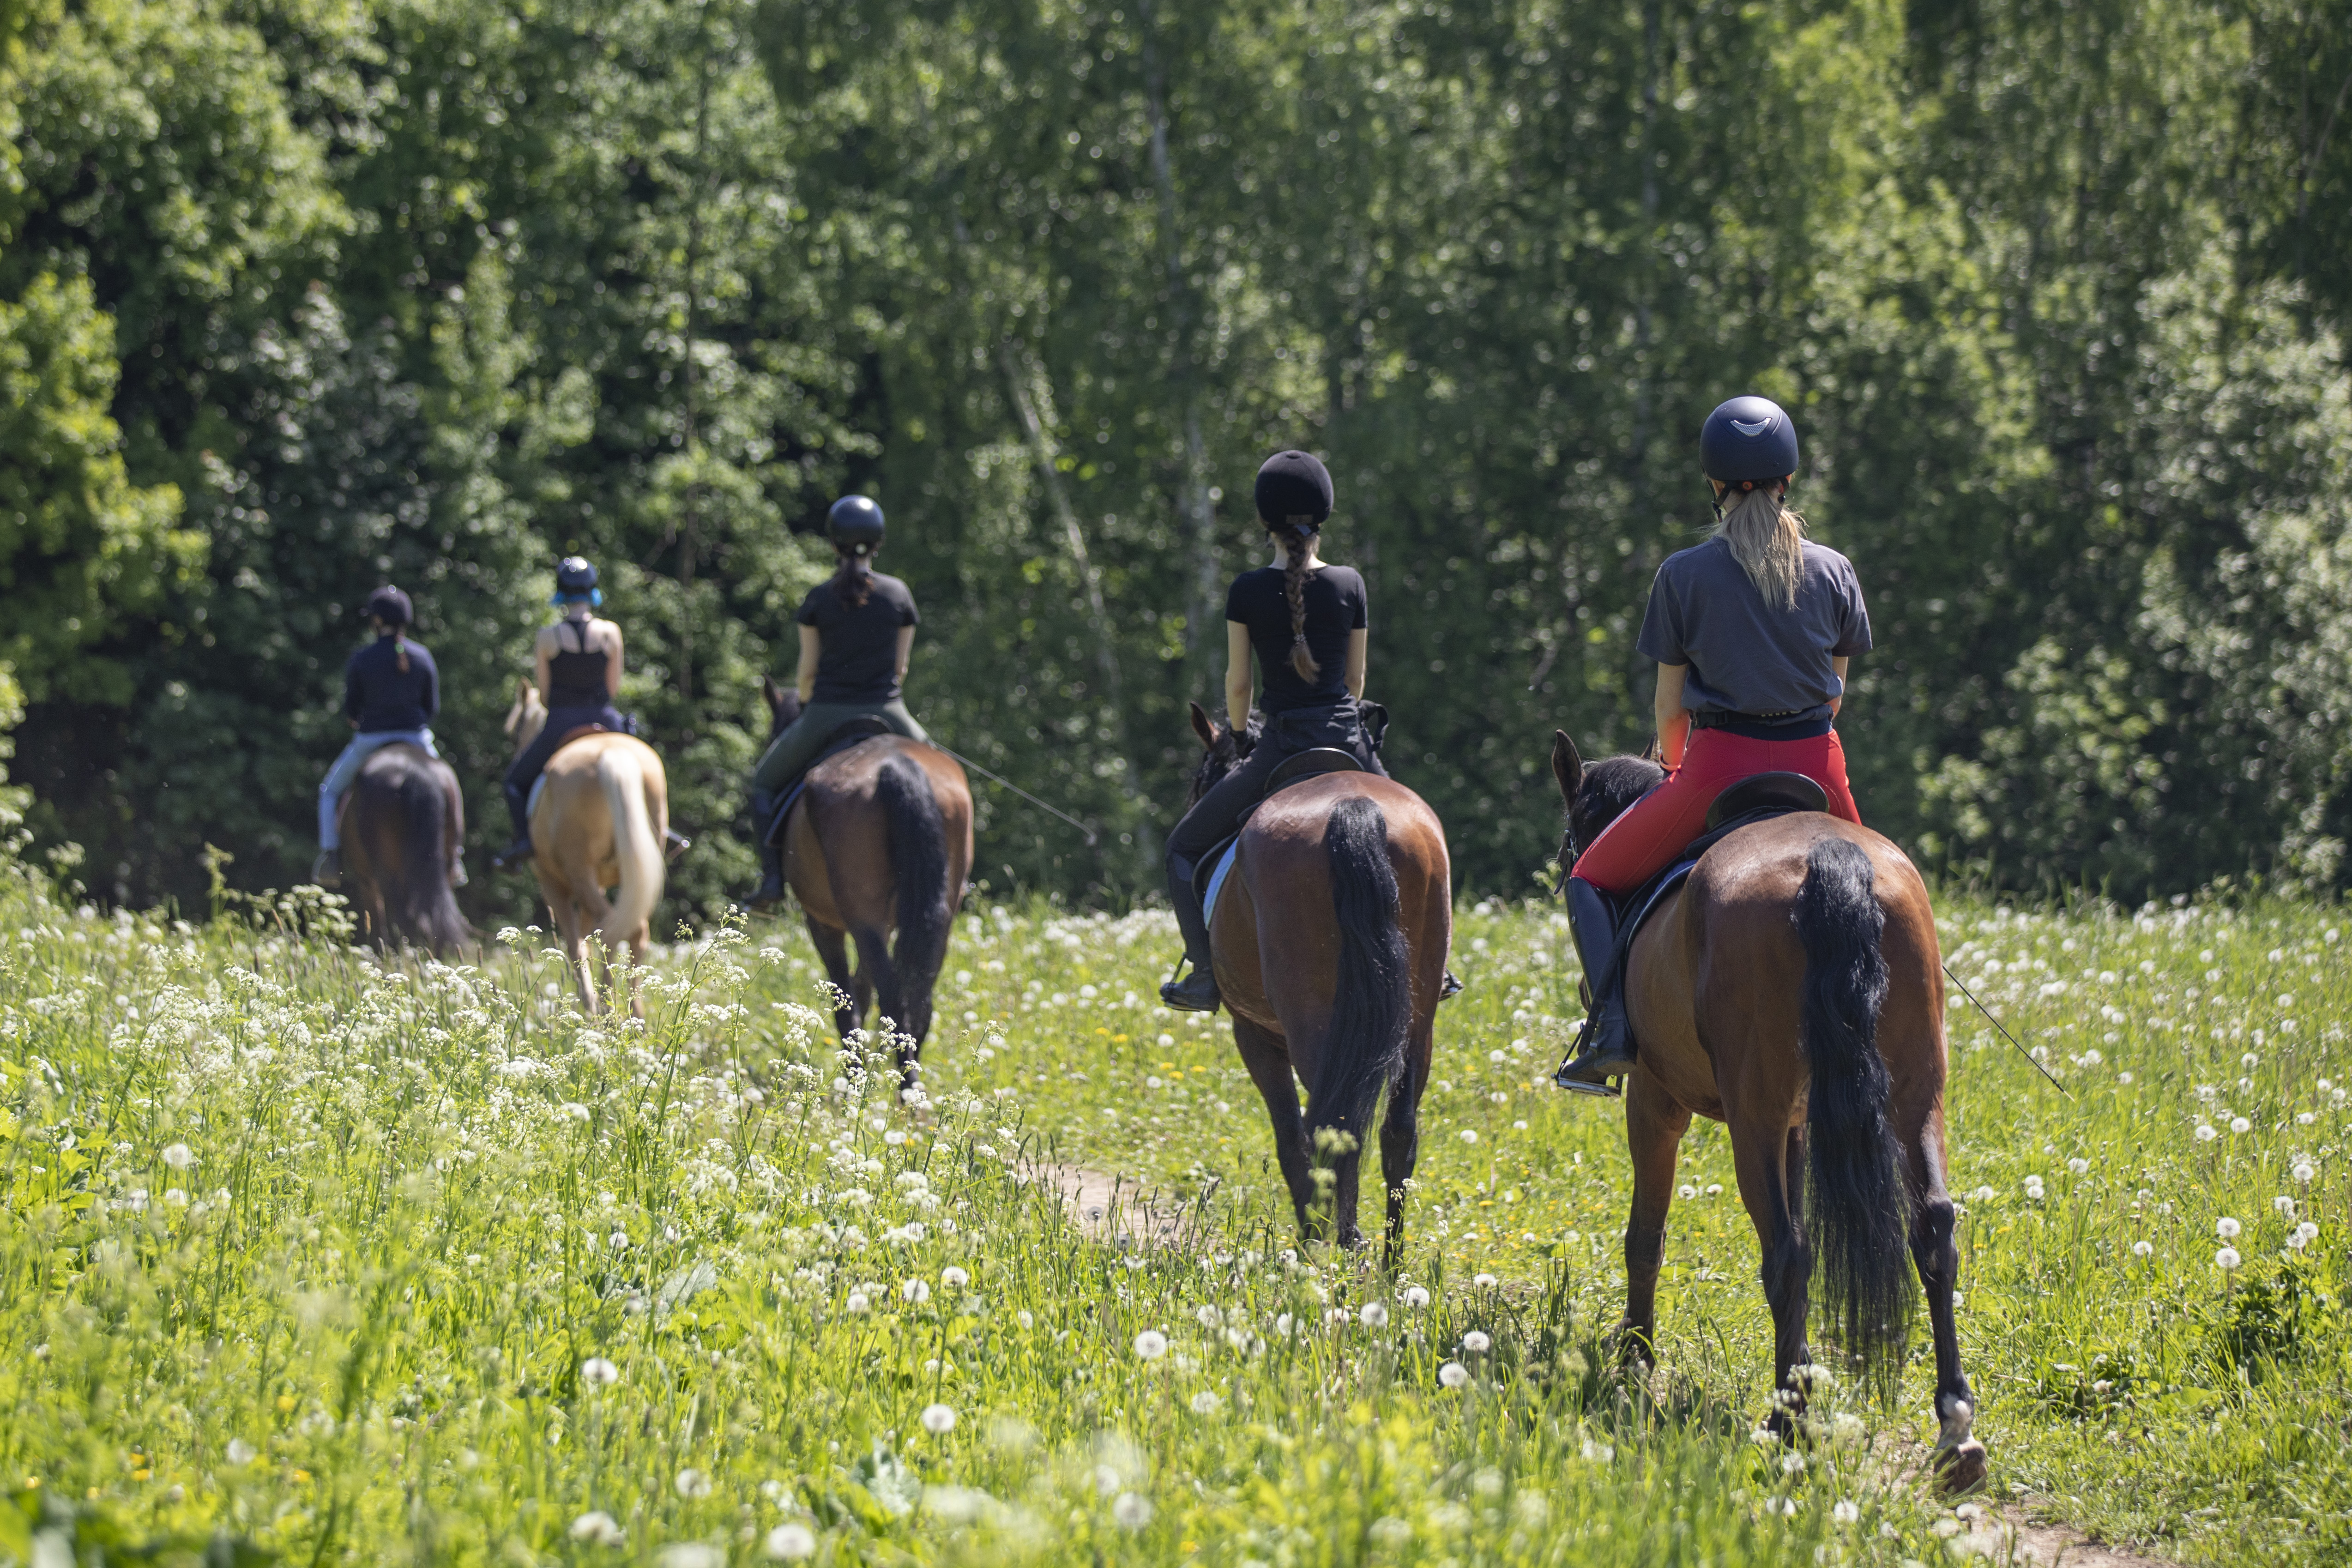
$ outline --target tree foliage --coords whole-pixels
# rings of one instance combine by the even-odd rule
[[[2347,735],[2346,270],[2352,11],[2342,0],[1862,1],[1754,8],[1708,1],[625,0],[104,0],[16,11],[0,198],[0,344],[12,366],[0,524],[12,591],[47,605],[7,643],[31,700],[18,759],[43,831],[81,839],[120,897],[194,892],[206,840],[257,883],[298,876],[358,603],[385,576],[412,589],[452,699],[442,727],[490,835],[504,712],[558,553],[598,558],[636,661],[630,683],[699,847],[679,869],[680,912],[714,910],[751,875],[736,796],[765,730],[756,678],[790,672],[793,608],[825,563],[812,531],[841,489],[877,493],[925,615],[909,699],[942,741],[1106,826],[1100,850],[983,784],[982,876],[1114,897],[1150,888],[1191,746],[1182,704],[1218,689],[1222,584],[1264,550],[1246,500],[1256,461],[1278,445],[1323,452],[1340,490],[1328,545],[1372,586],[1372,694],[1394,709],[1391,766],[1437,805],[1471,883],[1520,889],[1555,837],[1542,736],[1560,724],[1591,750],[1645,739],[1649,685],[1632,637],[1654,565],[1706,525],[1692,437],[1722,395],[1761,389],[1798,413],[1808,455],[1799,495],[1818,535],[1856,558],[1879,630],[1843,724],[1864,812],[1928,861],[2026,886],[2086,880],[2133,895],[2251,872],[2326,885],[2338,876]],[[477,913],[520,911],[522,887],[483,880]]]

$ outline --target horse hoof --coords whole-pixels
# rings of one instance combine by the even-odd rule
[[[1934,1461],[1938,1489],[1949,1496],[1975,1490],[1984,1483],[1988,1468],[1987,1451],[1980,1441],[1969,1438],[1953,1447],[1937,1450]]]

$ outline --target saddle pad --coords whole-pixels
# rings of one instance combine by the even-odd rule
[[[1238,837],[1227,842],[1213,866],[1203,899],[1203,913],[1204,924],[1213,921],[1217,899],[1237,854]]]
[[[1620,920],[1617,930],[1616,960],[1621,966],[1626,962],[1636,935],[1663,901],[1686,880],[1702,857],[1722,840],[1740,829],[1803,809],[1791,805],[1768,804],[1717,826],[1692,841],[1675,863],[1624,899],[1622,907],[1632,911],[1631,918]]]

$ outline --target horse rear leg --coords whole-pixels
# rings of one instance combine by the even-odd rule
[[[1906,1152],[1909,1185],[1916,1195],[1910,1245],[1928,1308],[1937,1370],[1936,1410],[1940,1424],[1934,1461],[1942,1485],[1950,1490],[1969,1490],[1982,1482],[1987,1468],[1986,1449],[1971,1434],[1975,1400],[1960,1363],[1954,1303],[1958,1258],[1954,1237],[1955,1208],[1945,1184],[1946,1150],[1942,1113],[1937,1108]]]
[[[1417,1107],[1427,1084],[1433,1045],[1433,1007],[1426,1019],[1417,1019],[1409,1044],[1404,1069],[1391,1084],[1381,1136],[1382,1173],[1387,1199],[1384,1268],[1392,1273],[1402,1263],[1405,1196],[1417,1164],[1419,1126]]]
[[[1811,1363],[1806,1332],[1812,1258],[1802,1225],[1803,1133],[1782,1123],[1735,1119],[1730,1125],[1738,1186],[1758,1237],[1762,1256],[1760,1280],[1775,1322],[1775,1407],[1768,1425],[1785,1436],[1804,1406],[1803,1390],[1791,1383],[1790,1369]]]
[[[857,961],[854,995],[860,1017],[878,997],[885,1003],[877,1014],[876,1026],[894,1034],[903,1031],[906,1022],[894,1010],[899,1005],[897,974],[889,954],[887,931],[877,925],[855,924],[848,934],[856,950]]]
[[[820,924],[812,915],[806,921],[812,942],[825,967],[828,979],[841,1001],[833,1010],[836,1030],[845,1039],[859,1026],[863,1013],[863,1001],[858,997],[846,946],[845,931]]]
[[[1293,1067],[1285,1040],[1279,1036],[1234,1014],[1232,1020],[1236,1047],[1266,1107],[1272,1126],[1277,1163],[1290,1194],[1301,1234],[1310,1234],[1310,1219],[1317,1196],[1313,1170]]]
[[[1619,1331],[1624,1352],[1646,1363],[1654,1358],[1656,1283],[1662,1265],[1666,1221],[1673,1197],[1679,1145],[1692,1116],[1645,1072],[1637,1070],[1629,1076],[1625,1096],[1627,1138],[1633,1174],[1633,1192],[1622,1246],[1629,1295]]]

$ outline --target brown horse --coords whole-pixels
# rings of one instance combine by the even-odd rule
[[[451,889],[455,854],[463,838],[463,799],[454,770],[416,745],[401,742],[382,747],[369,755],[338,808],[344,860],[364,934],[380,947],[409,942],[445,955],[475,936],[457,909]]]
[[[642,1012],[638,984],[651,914],[665,889],[667,823],[666,773],[657,752],[631,734],[590,731],[563,744],[548,762],[529,817],[536,875],[563,943],[583,1010],[596,1013],[601,1005],[586,939],[593,931],[607,963],[627,949],[632,1007]],[[518,755],[538,737],[549,717],[534,685],[524,680],[504,726]]]
[[[1821,1267],[1829,1320],[1864,1373],[1890,1390],[1907,1347],[1914,1266],[1927,1299],[1937,1364],[1937,1470],[1944,1486],[1963,1490],[1983,1480],[1986,1451],[1970,1435],[1975,1400],[1960,1363],[1954,1314],[1954,1206],[1947,1188],[1945,1001],[1937,934],[1925,883],[1901,849],[1878,834],[1820,812],[1770,818],[1719,839],[1638,932],[1628,957],[1626,1001],[1640,1055],[1623,1095],[1634,1187],[1623,1248],[1629,1296],[1622,1330],[1629,1352],[1646,1359],[1654,1342],[1656,1288],[1679,1142],[1696,1113],[1727,1124],[1739,1189],[1762,1249],[1761,1280],[1776,1325],[1776,1429],[1787,1432],[1803,1410],[1812,1359],[1805,1331],[1813,1271]],[[1562,868],[1664,773],[1640,757],[1610,758],[1586,769],[1568,736],[1557,733],[1551,763],[1568,810]]]
[[[962,900],[973,855],[973,805],[965,773],[955,760],[931,745],[892,734],[877,736],[814,766],[784,826],[783,853],[786,882],[803,910],[811,937],[834,985],[851,1001],[835,1012],[836,1027],[846,1039],[876,1003],[892,1032],[909,1042],[900,1047],[899,1065],[905,1084],[915,1086],[919,1052],[933,1018],[932,998],[955,911]],[[762,679],[774,736],[800,716],[799,694]],[[847,947],[854,941],[858,962],[853,973]]]
[[[1451,933],[1450,862],[1442,824],[1411,789],[1375,773],[1335,772],[1292,784],[1269,796],[1247,819],[1210,920],[1214,976],[1232,1018],[1236,1047],[1269,1111],[1278,1160],[1303,1234],[1362,1245],[1358,1221],[1360,1152],[1383,1089],[1390,1093],[1381,1136],[1388,1260],[1400,1257],[1405,1192],[1418,1157],[1418,1106],[1428,1079]],[[1204,748],[1187,801],[1188,808],[1240,761],[1236,737],[1193,704],[1191,721]],[[1302,1083],[1309,1092],[1304,1117],[1297,1096]]]

